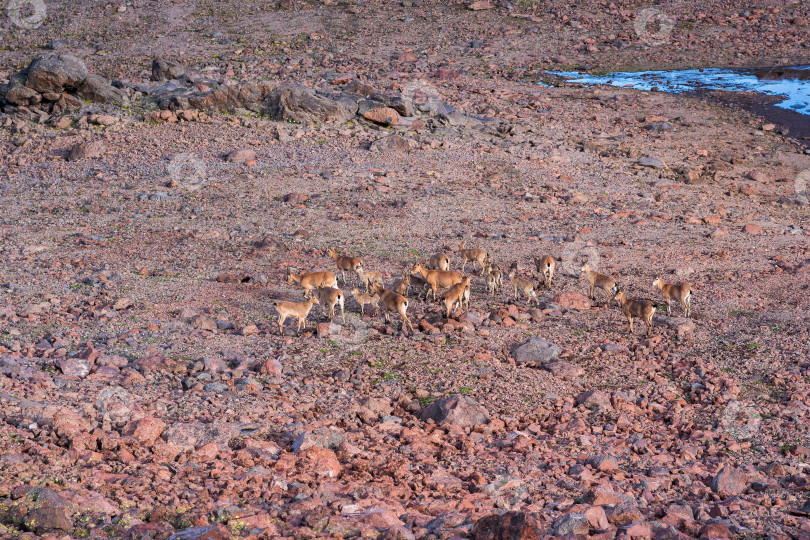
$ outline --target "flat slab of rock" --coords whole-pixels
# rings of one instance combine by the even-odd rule
[[[683,337],[692,333],[696,330],[696,325],[691,319],[684,317],[666,317],[660,318],[656,317],[653,324],[658,324],[662,323],[668,327],[677,331],[679,336]]]
[[[94,159],[102,157],[106,152],[106,146],[101,140],[79,143],[73,146],[68,156],[68,161],[76,161],[86,159]]]
[[[341,101],[335,101],[317,94],[312,90],[301,85],[284,84],[272,90],[266,101],[268,111],[273,118],[277,120],[297,122],[308,125],[318,122],[344,122],[354,117],[356,110],[353,110]]]
[[[452,395],[439,400],[423,408],[419,414],[419,418],[424,421],[432,418],[437,425],[448,424],[462,426],[473,426],[489,423],[489,415],[487,411],[484,407],[468,396],[456,395]]]
[[[665,170],[669,168],[664,161],[660,159],[652,157],[642,157],[636,162],[640,165],[656,169],[663,169]]]
[[[256,152],[251,149],[238,149],[232,151],[227,154],[226,159],[228,162],[232,162],[243,163],[247,161],[255,160],[256,156]]]
[[[411,149],[410,142],[406,139],[396,134],[392,134],[377,140],[371,143],[369,150],[373,152],[410,152]]]
[[[518,365],[533,367],[542,367],[547,363],[557,358],[562,351],[557,345],[544,339],[537,337],[533,337],[520,345],[515,347],[512,352],[512,355]]]
[[[555,359],[543,365],[542,367],[554,375],[558,377],[570,380],[574,379],[582,375],[584,371],[581,367],[563,360]]]
[[[177,423],[172,425],[163,431],[163,437],[168,444],[172,444],[180,446],[191,446],[195,449],[215,441],[220,447],[228,447],[230,441],[236,438],[241,434],[238,428],[235,424],[219,422],[215,423],[203,423],[196,422],[192,423]]]

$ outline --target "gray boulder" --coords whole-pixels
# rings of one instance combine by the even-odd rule
[[[419,414],[420,420],[426,421],[432,418],[437,425],[451,424],[454,425],[471,427],[477,425],[485,424],[489,422],[489,415],[486,409],[470,397],[458,395],[452,395],[439,400],[423,408]]]
[[[559,356],[562,351],[557,345],[544,339],[537,337],[532,337],[522,344],[513,348],[512,355],[518,365],[537,367],[541,367]]]
[[[284,121],[291,121],[309,125],[318,122],[344,122],[354,117],[356,111],[349,108],[344,102],[335,101],[317,94],[312,90],[304,86],[289,84],[284,84],[272,90],[265,103],[266,112],[274,119]]]
[[[38,92],[62,92],[66,90],[75,90],[88,77],[88,71],[84,62],[74,56],[67,54],[46,53],[36,56],[27,68],[26,86]]]

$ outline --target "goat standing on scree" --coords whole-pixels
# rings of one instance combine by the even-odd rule
[[[503,286],[503,273],[499,265],[493,262],[489,254],[486,255],[485,262],[484,279],[487,286],[487,290],[492,292],[490,293],[500,292]]]
[[[402,320],[403,331],[407,324],[407,327],[413,335],[413,328],[411,323],[406,314],[408,305],[408,299],[392,291],[385,289],[375,283],[372,287],[372,293],[379,295],[381,305],[383,309],[386,322],[390,322],[389,312],[395,312],[399,314]]]
[[[463,280],[446,290],[443,294],[443,299],[447,312],[447,318],[449,319],[452,311],[457,302],[463,310],[466,302],[467,309],[469,309],[470,276],[466,276]]]
[[[379,315],[379,300],[380,298],[378,294],[370,294],[361,292],[356,288],[351,289],[351,294],[355,297],[358,302],[360,306],[361,313],[361,317],[364,316],[364,308],[365,304],[370,304],[375,307],[375,314]]]
[[[487,256],[487,251],[480,248],[465,248],[465,242],[459,242],[459,252],[463,261],[461,269],[462,273],[467,262],[471,262],[474,270],[476,261],[481,267],[481,275],[484,275],[485,260]]]
[[[351,271],[357,274],[358,270],[362,268],[362,264],[361,259],[355,257],[343,256],[337,254],[333,248],[328,248],[327,255],[335,261],[338,269],[341,273],[344,284],[346,283],[345,272],[347,270]]]
[[[549,289],[551,288],[552,281],[554,274],[556,264],[554,258],[546,254],[542,259],[534,258],[535,265],[538,272],[542,273],[545,286]]]
[[[362,267],[358,267],[356,273],[361,282],[365,285],[366,292],[368,292],[371,285],[375,284],[379,284],[380,286],[384,286],[384,284],[381,273],[376,271],[369,271],[367,272],[362,269]]]
[[[464,275],[459,272],[451,271],[428,270],[417,262],[412,271],[419,274],[429,284],[433,300],[436,300],[436,293],[439,287],[443,288],[450,287],[463,279]]]
[[[279,329],[279,334],[283,336],[283,324],[287,318],[298,318],[297,336],[299,335],[302,327],[306,328],[306,319],[314,305],[319,303],[317,296],[313,294],[306,301],[302,302],[278,301],[274,302],[275,309],[279,315],[278,325]]]
[[[296,283],[304,288],[304,294],[307,298],[317,287],[337,287],[337,281],[335,275],[331,272],[327,271],[315,272],[303,272],[300,274],[296,274],[288,267],[286,277],[288,284]]]
[[[614,298],[618,303],[629,322],[629,332],[633,334],[633,317],[643,318],[648,326],[646,335],[649,337],[652,331],[652,321],[655,310],[654,304],[646,300],[631,300],[627,299],[623,291],[619,290],[615,293]]]
[[[518,291],[523,292],[527,297],[527,304],[531,306],[532,300],[539,305],[539,301],[537,298],[533,282],[529,280],[516,275],[516,269],[511,269],[508,275],[514,289],[514,299],[518,300]],[[515,268],[517,265],[513,265]]]
[[[661,292],[667,304],[667,315],[671,315],[671,301],[674,299],[680,301],[684,309],[685,317],[690,318],[691,299],[692,295],[690,284],[683,282],[676,284],[668,284],[663,282],[660,276],[657,276],[651,286],[658,288]]]
[[[595,300],[594,292],[597,287],[603,290],[608,295],[608,302],[615,298],[618,288],[614,280],[610,277],[592,270],[589,264],[585,263],[581,268],[582,274],[581,278],[585,278],[589,284],[589,297],[591,300]]]
[[[411,283],[411,275],[406,267],[406,269],[403,272],[401,277],[396,280],[393,285],[391,290],[407,298]]]
[[[344,305],[345,299],[341,290],[336,288],[328,287],[318,287],[315,291],[323,312],[326,316],[328,307],[328,319],[330,323],[334,320],[335,312],[335,306],[339,304],[341,311],[343,323],[345,325],[345,316]]]
[[[415,289],[416,293],[416,297],[421,300],[423,296],[426,301],[429,289],[429,285],[425,279],[421,275],[417,274],[409,274],[409,279],[411,287]]]
[[[502,283],[502,272],[488,263],[484,276],[486,289],[491,296],[498,292]]]

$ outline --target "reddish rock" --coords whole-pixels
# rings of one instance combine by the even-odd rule
[[[282,366],[277,358],[269,358],[260,364],[258,371],[261,375],[264,375],[272,377],[281,377],[282,373]]]
[[[578,405],[582,405],[588,409],[593,410],[611,410],[612,408],[610,397],[607,393],[600,390],[592,390],[590,391],[584,392],[576,398],[576,402]]]
[[[616,459],[611,456],[596,456],[589,459],[587,463],[594,468],[599,471],[606,472],[614,472],[620,470]]]
[[[631,523],[623,526],[618,530],[618,535],[626,535],[627,538],[643,540],[652,538],[653,536],[652,526],[648,522],[642,521],[641,522]]]
[[[699,531],[699,538],[702,540],[721,540],[732,539],[734,537],[726,525],[718,522],[706,523]]]
[[[152,417],[146,417],[139,420],[129,422],[122,430],[122,434],[126,436],[130,436],[142,443],[149,444],[153,443],[162,433],[165,428],[165,424],[162,420]]]
[[[607,519],[605,511],[601,506],[592,506],[584,511],[584,515],[588,518],[591,528],[599,531],[608,529],[610,525]]]
[[[316,476],[336,479],[341,475],[342,467],[335,453],[330,449],[314,446],[305,450],[300,454],[307,460],[306,470],[314,472]]]
[[[511,511],[503,514],[494,514],[483,517],[476,522],[471,532],[473,540],[540,540],[543,536],[543,529],[539,522],[531,515],[523,512]]]
[[[764,233],[763,228],[759,225],[752,223],[746,223],[743,228],[743,232],[753,235],[760,235]]]
[[[402,122],[399,112],[389,107],[376,107],[363,113],[363,117],[375,123],[386,125],[396,125]]]
[[[586,494],[583,499],[583,502],[597,506],[610,505],[618,504],[620,501],[611,487],[599,484],[591,488]]]
[[[203,462],[207,462],[212,461],[216,458],[219,451],[219,445],[215,442],[210,442],[210,443],[203,445],[196,449],[193,455],[194,457],[194,461]]]
[[[610,523],[617,526],[625,525],[643,520],[643,516],[636,505],[632,503],[619,503],[606,511],[607,518]]]
[[[54,414],[53,418],[52,425],[57,435],[72,438],[83,433],[91,431],[91,425],[80,415],[71,409],[61,408]]]
[[[726,466],[714,477],[710,485],[711,489],[721,497],[725,498],[741,494],[744,492],[747,486],[747,479],[745,474],[738,470],[730,466]]]

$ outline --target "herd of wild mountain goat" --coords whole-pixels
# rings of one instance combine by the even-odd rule
[[[358,302],[362,317],[366,304],[373,305],[378,312],[381,305],[387,322],[392,311],[400,315],[403,327],[413,332],[413,327],[407,316],[408,301],[407,297],[412,287],[426,302],[429,293],[435,302],[439,288],[448,319],[457,307],[469,309],[471,277],[463,274],[466,263],[479,264],[487,293],[493,295],[501,291],[503,284],[503,272],[497,264],[493,263],[487,251],[480,248],[467,248],[462,241],[459,245],[459,255],[462,262],[460,271],[450,271],[450,257],[444,251],[431,256],[427,265],[417,263],[395,280],[390,288],[386,288],[380,272],[364,270],[361,259],[338,254],[330,247],[327,255],[334,260],[345,285],[345,271],[354,272],[365,289],[352,288],[351,293]],[[337,286],[337,276],[331,271],[305,272],[298,274],[288,268],[286,277],[289,284],[299,284],[304,290],[305,302],[278,301],[274,303],[278,316],[279,333],[283,335],[283,325],[286,319],[297,319],[299,335],[314,304],[320,304],[331,322],[335,315],[335,307],[339,306],[345,324],[344,294]],[[596,288],[604,290],[609,302],[615,299],[629,322],[629,331],[633,333],[633,317],[643,318],[647,325],[647,336],[651,335],[655,305],[649,300],[628,299],[613,278],[595,271],[587,263],[582,266],[582,277],[589,283],[589,296],[593,301]],[[687,283],[669,284],[656,277],[651,286],[659,289],[666,303],[667,313],[671,315],[671,303],[674,299],[682,304],[686,318],[690,315],[691,286]],[[528,304],[538,301],[533,280],[518,275],[518,262],[512,262],[508,274],[517,301],[520,292],[526,296]],[[538,279],[541,275],[543,285],[550,289],[556,266],[555,258],[548,255],[534,259]]]

